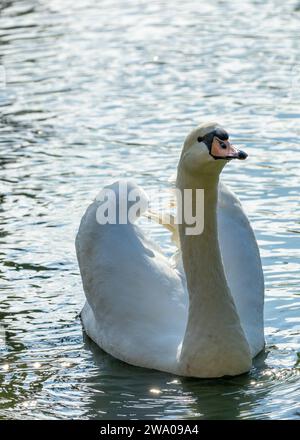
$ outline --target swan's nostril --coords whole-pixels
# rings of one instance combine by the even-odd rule
[[[240,150],[238,154],[238,159],[243,160],[245,160],[248,156],[248,154],[243,151]]]

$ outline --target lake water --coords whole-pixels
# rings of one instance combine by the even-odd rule
[[[292,0],[201,1],[91,0],[2,0],[0,6],[0,259],[0,365],[0,418],[170,419],[174,418],[217,419],[300,419],[299,331],[300,327],[299,254],[300,242],[299,209],[300,143],[300,3]],[[89,203],[106,183],[121,177],[133,177],[147,190],[166,189],[175,170],[184,136],[198,123],[210,119],[218,120],[229,130],[235,143],[250,154],[246,162],[230,163],[223,174],[224,180],[240,197],[252,223],[260,246],[266,282],[265,320],[267,348],[248,375],[229,379],[209,380],[184,379],[167,374],[132,367],[113,359],[84,337],[78,315],[84,299],[74,248],[74,240],[80,219]],[[172,250],[167,232],[154,225],[148,230],[169,254]]]

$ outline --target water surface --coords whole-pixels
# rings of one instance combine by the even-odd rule
[[[300,78],[300,4],[293,0],[199,1],[78,0],[2,0],[0,7],[0,253],[0,320],[0,418],[89,418],[132,419],[141,418],[252,419],[300,419],[299,335],[300,319],[299,272]],[[80,219],[88,204],[108,181],[122,177],[134,178],[148,191],[169,188],[168,180],[175,171],[184,137],[195,124],[211,118],[216,119],[229,129],[236,144],[249,153],[247,162],[231,163],[224,172],[224,180],[239,195],[254,227],[261,251],[266,283],[265,319],[267,348],[248,375],[230,379],[210,380],[185,379],[162,373],[131,367],[111,358],[84,337],[78,315],[84,300],[74,249],[74,239]],[[168,233],[154,225],[149,231],[168,253],[172,251]]]

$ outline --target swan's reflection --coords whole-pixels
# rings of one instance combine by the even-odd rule
[[[268,388],[262,387],[253,393],[254,385],[258,372],[265,368],[266,353],[262,353],[255,360],[255,367],[251,373],[233,378],[226,378],[215,380],[203,380],[178,377],[170,374],[131,366],[114,358],[103,351],[83,333],[85,349],[91,351],[96,368],[95,374],[89,378],[87,385],[90,391],[85,417],[99,419],[175,419],[236,419],[245,414],[256,412],[252,409],[259,405],[268,393]]]

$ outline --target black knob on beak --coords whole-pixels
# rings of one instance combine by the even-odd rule
[[[248,154],[243,151],[240,150],[238,154],[238,159],[243,160],[245,160],[248,156]]]

